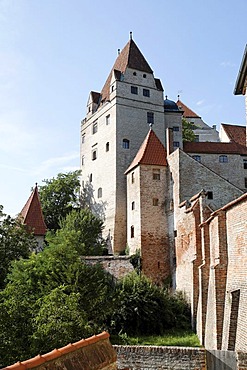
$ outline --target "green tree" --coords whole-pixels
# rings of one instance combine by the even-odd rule
[[[191,142],[195,141],[196,136],[195,135],[194,130],[198,127],[193,124],[185,119],[186,118],[182,118],[182,132],[183,142]]]
[[[15,219],[11,217],[4,214],[2,205],[0,208],[0,290],[5,286],[5,279],[12,261],[17,259],[24,258],[28,257],[31,251],[37,247],[37,243],[33,235],[27,232],[25,227],[18,218]]]
[[[111,314],[112,306],[111,302],[114,290],[114,280],[99,265],[91,266],[82,262],[79,254],[74,248],[64,245],[49,245],[40,253],[31,255],[29,259],[24,259],[14,262],[11,271],[8,276],[8,283],[5,288],[0,294],[0,364],[4,366],[48,351],[58,346],[62,346],[105,329],[107,319]]]
[[[48,229],[52,230],[56,230],[60,228],[59,224],[61,219],[65,217],[75,208],[80,208],[80,180],[79,182],[80,171],[75,171],[73,172],[63,173],[59,173],[56,178],[42,180],[46,184],[39,187],[39,194],[46,225]]]
[[[61,229],[57,230],[55,234],[51,233],[47,235],[47,241],[57,244],[62,244],[73,247],[77,250],[80,255],[101,255],[106,253],[106,244],[104,240],[101,236],[103,228],[103,223],[100,219],[93,215],[89,209],[81,209],[79,210],[73,210],[67,215],[65,219],[61,220],[60,225]]]

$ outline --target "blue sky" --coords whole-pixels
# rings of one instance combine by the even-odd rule
[[[231,1],[209,0],[153,0],[126,0],[122,2],[111,1],[61,0],[0,0],[0,201],[6,214],[15,215],[21,210],[30,194],[30,189],[35,183],[42,184],[43,179],[55,177],[58,173],[78,169],[79,163],[80,123],[85,115],[88,95],[91,90],[100,91],[117,56],[118,48],[122,49],[129,39],[129,32],[133,31],[133,38],[153,69],[156,77],[161,79],[165,92],[171,100],[176,100],[180,91],[181,100],[200,115],[210,125],[223,123],[245,124],[244,96],[234,96],[233,91],[246,42],[246,24],[247,4],[246,0]]]

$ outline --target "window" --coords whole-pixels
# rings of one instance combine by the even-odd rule
[[[132,172],[131,175],[131,183],[134,183],[135,179],[134,172]]]
[[[181,144],[177,141],[174,141],[173,143],[173,147],[174,147],[178,148],[180,145]]]
[[[106,125],[109,125],[110,123],[110,115],[107,115],[106,118]]]
[[[102,187],[98,188],[98,198],[101,198],[102,196],[102,188],[100,188]]]
[[[201,162],[201,156],[197,155],[193,155],[192,158],[199,162]]]
[[[195,135],[194,143],[195,142],[199,142],[199,135]]]
[[[110,151],[109,150],[109,142],[107,142],[106,145],[106,152]]]
[[[243,159],[244,170],[245,169],[247,169],[247,159]]]
[[[132,224],[131,229],[131,238],[134,238],[134,226]]]
[[[158,198],[153,198],[153,206],[158,206],[159,201]]]
[[[160,180],[160,169],[153,169],[153,180]]]
[[[137,75],[136,72],[133,72],[133,75],[136,76]]]
[[[178,132],[179,130],[179,126],[173,126],[172,130],[174,131],[172,132]]]
[[[135,208],[135,202],[133,201],[131,205],[131,209],[134,210]]]
[[[98,123],[96,122],[94,122],[93,125],[92,133],[95,134],[98,130]]]
[[[151,124],[149,123],[154,124],[154,113],[152,112],[147,112],[147,123],[149,124]]]
[[[112,85],[111,90],[112,93],[114,90],[114,85]]]
[[[245,178],[245,188],[247,188],[247,178]]]
[[[136,94],[137,96],[138,92],[138,87],[135,86],[131,86],[131,92],[132,94]]]
[[[92,174],[90,174],[89,177],[89,181],[91,184],[92,180]]]
[[[84,156],[82,156],[81,163],[82,167],[84,164]]]
[[[86,133],[82,134],[82,138],[81,143],[83,144],[85,141],[85,134]]]
[[[127,139],[123,139],[122,146],[124,149],[129,149],[130,141]]]
[[[219,158],[219,162],[222,163],[227,163],[228,162],[228,158],[227,155],[220,155]]]
[[[97,149],[93,150],[92,155],[92,160],[96,160],[97,158],[97,150],[95,150]]]
[[[148,97],[150,97],[150,90],[148,89],[143,89],[143,96]]]
[[[146,78],[146,74],[143,74],[143,78]]]
[[[207,198],[209,199],[213,199],[213,192],[212,191],[208,191],[207,194]]]

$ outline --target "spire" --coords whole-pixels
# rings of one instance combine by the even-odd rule
[[[37,182],[30,196],[25,205],[20,213],[20,215],[22,218],[23,224],[26,224],[28,229],[30,232],[34,232],[34,235],[45,235],[46,233],[46,226],[44,220],[43,214],[39,197]]]
[[[101,92],[102,98],[101,100],[109,100],[110,83],[113,71],[116,70],[120,71],[121,73],[125,73],[126,69],[129,68],[148,73],[154,73],[145,58],[136,44],[132,38],[132,31],[131,34],[130,39],[118,56],[110,73]]]
[[[156,135],[154,131],[150,128],[149,132],[140,148],[131,164],[124,174],[126,174],[138,165],[140,164],[151,165],[163,166],[167,166],[167,161],[166,159],[167,155],[165,147],[163,145],[159,139]]]

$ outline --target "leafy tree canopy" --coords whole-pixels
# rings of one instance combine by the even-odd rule
[[[27,359],[39,353],[43,353],[103,330],[107,319],[111,314],[112,306],[111,302],[114,289],[113,279],[99,265],[91,266],[82,262],[78,252],[69,246],[59,245],[49,245],[44,251],[37,254],[32,254],[29,259],[24,259],[14,262],[11,272],[8,276],[8,283],[5,288],[0,294],[0,366],[5,366],[19,360]]]
[[[42,180],[46,184],[39,187],[39,194],[46,225],[48,229],[52,230],[56,230],[60,228],[60,220],[62,219],[75,208],[78,208],[80,205],[80,198],[79,194],[80,188],[80,180],[79,182],[80,170],[72,172],[64,173],[59,173],[56,178]]]
[[[198,127],[193,124],[185,119],[186,118],[182,118],[182,132],[183,142],[191,142],[195,141],[196,136],[195,135],[194,130]]]
[[[104,240],[101,236],[103,228],[103,221],[96,217],[92,213],[89,209],[80,209],[76,210],[74,209],[65,218],[60,221],[60,229],[55,232],[57,233],[51,233],[47,235],[47,241],[57,244],[63,244],[68,246],[73,247],[77,250],[80,255],[101,255],[107,252],[106,245]]]
[[[25,227],[18,218],[16,219],[6,215],[3,212],[3,208],[4,207],[0,206],[0,289],[3,289],[5,285],[5,279],[12,261],[17,259],[24,258],[28,257],[31,251],[37,247],[37,243],[35,239],[31,234],[27,232]]]

